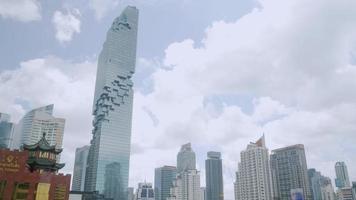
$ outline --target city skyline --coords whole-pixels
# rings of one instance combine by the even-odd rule
[[[315,168],[335,183],[335,162],[344,161],[348,167],[350,182],[356,180],[356,161],[352,152],[356,151],[355,143],[356,117],[353,112],[356,108],[355,42],[356,1],[321,1],[294,0],[277,3],[267,0],[180,1],[176,0],[119,1],[115,0],[100,5],[97,0],[71,1],[67,0],[51,3],[35,0],[23,0],[29,4],[18,5],[12,1],[7,4],[0,2],[0,44],[0,95],[0,112],[10,114],[13,123],[17,123],[28,111],[51,104],[55,105],[54,116],[66,119],[61,161],[66,163],[64,173],[73,173],[75,148],[90,144],[93,116],[91,115],[94,96],[97,60],[108,28],[128,3],[140,8],[140,16],[138,39],[137,70],[133,78],[134,91],[129,186],[136,187],[138,182],[154,180],[154,168],[166,165],[174,165],[180,145],[191,142],[196,153],[196,168],[200,171],[202,187],[205,182],[205,153],[212,150],[221,152],[223,156],[224,199],[233,199],[233,183],[241,151],[264,132],[269,149],[276,149],[300,143],[305,145],[308,167]],[[148,164],[143,169],[142,163]]]

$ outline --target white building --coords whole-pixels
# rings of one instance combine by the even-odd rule
[[[236,173],[235,192],[235,200],[272,200],[272,187],[270,167],[268,150],[265,145],[265,141],[264,136],[254,143],[250,143],[247,147],[247,149],[241,152],[241,161],[238,165],[238,172]]]
[[[179,174],[173,184],[173,186],[171,189],[171,195],[170,200],[201,200],[200,195],[201,191],[200,184],[200,172],[195,169],[196,170],[190,170],[182,172]]]
[[[65,124],[65,119],[61,118],[57,118],[53,116],[54,105],[52,104],[32,110],[25,115],[15,127],[14,134],[14,138],[13,142],[12,149],[19,149],[22,144],[34,144],[39,141],[42,137],[45,132],[46,135],[46,139],[51,145],[55,145],[57,149],[58,148],[62,148],[63,137]]]

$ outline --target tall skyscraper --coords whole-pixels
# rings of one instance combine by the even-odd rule
[[[10,148],[12,144],[13,136],[14,124],[10,122],[10,115],[4,113],[0,113],[0,148]]]
[[[182,146],[180,151],[177,156],[177,170],[178,170],[176,179],[173,182],[173,186],[171,189],[169,200],[200,200],[200,172],[196,168],[195,158],[195,154],[191,147],[191,143],[189,143]]]
[[[200,172],[195,169],[191,170],[187,170],[178,174],[176,180],[174,180],[173,185],[170,196],[168,199],[171,200],[200,200],[200,195],[201,191],[200,184]]]
[[[356,182],[352,182],[352,191],[354,200],[356,200]]]
[[[206,200],[224,200],[223,179],[222,162],[221,157],[221,153],[219,152],[212,152],[212,151],[207,153],[207,160],[205,161],[206,179]]]
[[[350,182],[347,167],[345,163],[346,162],[337,162],[335,165],[335,169],[336,175],[335,184],[337,188],[351,187],[350,186]]]
[[[75,191],[84,191],[85,177],[86,174],[87,160],[90,146],[84,146],[80,148],[77,148],[76,150],[75,159],[73,175],[72,184],[72,190]]]
[[[62,146],[65,123],[65,119],[59,118],[53,116],[54,105],[53,104],[34,109],[25,114],[25,115],[15,127],[14,133],[14,137],[13,148],[16,149],[20,148],[24,144],[34,144],[41,139],[44,133],[46,133],[46,140],[52,145],[56,145],[56,148],[60,149]]]
[[[138,184],[138,188],[136,194],[136,200],[154,200],[155,198],[154,189],[152,187],[152,183],[148,183],[144,182],[146,183],[140,183]]]
[[[92,132],[93,136],[89,153],[89,158],[85,186],[85,191],[98,191],[102,194],[105,190],[106,198],[112,198],[115,200],[127,199],[126,191],[128,187],[129,169],[131,138],[131,129],[133,98],[133,83],[131,79],[135,71],[138,18],[138,11],[135,7],[127,6],[118,18],[115,19],[111,27],[107,33],[107,37],[102,50],[99,56],[95,90],[93,108],[93,113],[94,117],[93,124],[94,127]],[[117,185],[110,185],[111,183]],[[115,194],[119,191],[118,195]]]
[[[206,187],[201,187],[200,190],[200,200],[207,200],[206,193]]]
[[[173,166],[162,166],[164,167],[156,168],[155,171],[155,178],[154,182],[155,194],[155,200],[166,200],[168,196],[169,198],[170,192],[170,188],[173,186],[173,182],[176,177],[177,172],[177,168]]]
[[[327,177],[321,175],[321,173],[312,168],[313,169],[308,169],[308,174],[311,193],[313,195],[311,195],[313,200],[334,200],[334,192],[333,187],[331,183],[331,179]]]
[[[331,179],[326,177],[323,177],[321,181],[321,199],[319,200],[335,200],[335,196],[334,189],[331,182]]]
[[[183,145],[182,144],[180,151],[177,156],[177,172],[179,173],[188,170],[196,169],[196,158],[195,154],[192,149],[191,144],[192,143],[188,143]]]
[[[309,185],[307,169],[307,164],[305,154],[304,145],[299,144],[297,145],[290,146],[283,148],[277,149],[272,151],[271,158],[271,166],[273,185],[274,195],[274,199],[281,200],[287,200],[291,198],[291,192],[297,190],[302,190],[303,192],[304,199],[311,200],[311,193]]]
[[[236,200],[272,200],[272,187],[270,167],[269,156],[268,150],[265,145],[265,139],[263,135],[258,141],[254,143],[250,143],[245,150],[241,152],[241,161],[238,165],[238,171],[236,174],[235,190]]]

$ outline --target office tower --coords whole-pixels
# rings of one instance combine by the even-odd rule
[[[313,200],[334,200],[334,192],[333,187],[331,183],[331,179],[322,175],[321,174],[321,173],[312,168],[313,169],[308,169],[309,186],[310,186],[311,193],[312,195],[311,196]]]
[[[173,185],[171,189],[171,193],[169,198],[167,199],[172,200],[200,200],[200,172],[195,169],[191,170],[187,170],[182,172],[178,174],[176,180],[173,181]]]
[[[182,145],[180,151],[177,156],[177,172],[179,173],[188,170],[196,169],[196,158],[195,154],[192,150],[191,143],[187,143],[187,144]]]
[[[177,177],[173,182],[173,186],[172,186],[170,195],[169,200],[200,200],[200,172],[196,168],[195,158],[195,154],[191,147],[191,143],[187,143],[189,144],[182,145],[181,149],[177,156]]]
[[[304,199],[309,200],[311,199],[311,193],[309,185],[306,159],[305,154],[304,145],[299,144],[297,145],[290,146],[283,148],[277,149],[272,151],[271,158],[271,168],[272,174],[274,199],[278,199],[283,200],[291,198],[291,192],[297,190],[302,190]]]
[[[335,200],[335,196],[334,189],[331,182],[331,179],[326,177],[323,177],[321,180],[321,196],[320,200]],[[315,200],[315,198],[313,199]]]
[[[251,142],[244,151],[241,152],[241,161],[238,165],[238,170],[235,184],[236,192],[236,200],[272,200],[272,186],[270,168],[269,155],[268,150],[265,145],[265,139],[263,135],[257,142],[253,143]]]
[[[206,188],[205,187],[201,187],[200,190],[200,200],[207,200],[206,195]]]
[[[343,162],[337,162],[335,165],[335,169],[336,175],[335,184],[337,188],[351,187],[350,186],[350,182],[347,167],[345,163]]]
[[[313,169],[308,169],[308,173],[309,185],[311,192],[311,196],[313,200],[320,200],[321,198],[321,182],[322,176],[320,172],[316,171],[316,169],[312,168]]]
[[[211,151],[207,153],[207,160],[205,161],[206,179],[206,194],[207,200],[224,200],[223,181],[222,162],[221,157],[221,153],[219,152],[215,152]]]
[[[72,191],[84,191],[85,175],[86,174],[87,160],[90,146],[84,146],[80,148],[76,148],[75,159],[73,175],[72,186]]]
[[[170,193],[170,189],[173,185],[173,182],[176,177],[177,172],[177,168],[173,166],[162,166],[164,167],[156,168],[155,171],[155,178],[154,182],[155,196],[155,200],[166,200],[168,196],[169,198]]]
[[[354,200],[353,195],[352,188],[350,187],[345,187],[343,188],[339,188],[337,191],[337,199],[340,200]]]
[[[144,182],[146,183],[140,183],[138,184],[138,188],[136,194],[136,200],[153,200],[155,199],[154,194],[154,189],[152,187],[152,183],[148,183]]]
[[[133,187],[129,187],[127,190],[127,191],[128,198],[126,199],[131,200],[135,200],[134,188]]]
[[[354,200],[356,200],[356,182],[352,182],[352,191]]]
[[[105,192],[108,196],[105,198],[112,198],[115,200],[127,199],[126,192],[128,185],[131,138],[132,106],[133,106],[133,83],[131,79],[135,71],[136,51],[137,36],[138,16],[138,11],[135,7],[127,6],[118,18],[116,18],[107,33],[107,37],[102,50],[99,56],[93,107],[93,115],[94,115],[92,136],[85,186],[85,191],[99,191],[101,194]],[[108,183],[117,183],[114,187]],[[120,191],[118,195],[110,196],[115,194]],[[107,176],[112,173],[114,176]],[[109,191],[114,188],[116,191]]]
[[[14,127],[14,124],[10,122],[10,115],[4,113],[0,113],[0,149],[3,148],[10,148],[12,144],[12,140]]]
[[[57,118],[53,116],[54,105],[53,104],[34,109],[25,114],[25,115],[16,126],[14,132],[14,141],[13,148],[18,149],[24,144],[34,144],[41,139],[44,133],[46,134],[45,136],[50,145],[55,145],[58,149],[62,148],[63,136],[64,133],[65,119],[61,118]]]

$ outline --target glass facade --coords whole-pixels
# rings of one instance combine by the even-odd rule
[[[164,167],[156,168],[155,171],[155,184],[154,182],[155,190],[155,200],[166,200],[170,195],[170,189],[173,185],[173,182],[176,177],[177,172],[177,168],[173,166],[162,166]]]
[[[335,183],[336,187],[340,188],[349,187],[350,187],[350,182],[347,167],[345,163],[346,162],[338,162],[335,164],[335,168],[336,176]]]
[[[2,113],[0,113],[0,148],[10,148],[12,141],[13,134],[14,124],[10,122],[10,115]]]
[[[75,159],[73,175],[72,188],[73,191],[84,191],[85,174],[86,174],[87,161],[89,150],[89,146],[84,146],[80,148],[77,148],[76,150]]]
[[[91,145],[89,152],[88,163],[85,186],[85,191],[98,191],[102,194],[106,191],[113,187],[108,183],[119,183],[121,193],[116,196],[108,196],[107,198],[121,199],[127,199],[126,191],[128,184],[131,135],[132,108],[133,98],[133,83],[131,79],[135,70],[138,16],[138,10],[134,7],[128,6],[119,17],[115,19],[111,27],[107,33],[107,37],[102,50],[99,56],[95,90],[93,108],[93,112],[94,118]],[[106,172],[114,173],[117,180],[106,180]],[[108,191],[107,194],[113,194]],[[112,170],[116,170],[115,174]]]
[[[303,189],[303,195],[306,200],[311,200],[311,193],[309,183],[305,153],[304,146],[300,144],[296,145],[274,150],[272,151],[271,160],[270,158],[271,164],[272,178],[273,182],[274,198],[283,200],[286,199],[290,199],[291,193],[292,190],[299,189]]]
[[[208,152],[207,154],[208,158],[205,162],[206,174],[206,188],[207,200],[224,200],[223,181],[222,162],[221,157],[221,153],[219,152]]]

